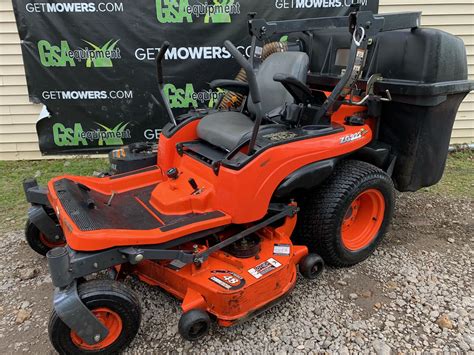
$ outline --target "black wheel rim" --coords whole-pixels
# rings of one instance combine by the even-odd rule
[[[190,326],[188,333],[189,337],[194,339],[198,338],[204,334],[207,330],[207,322],[203,321],[197,321]]]

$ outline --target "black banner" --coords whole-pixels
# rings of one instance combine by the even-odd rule
[[[247,29],[247,13],[256,12],[258,17],[274,20],[343,15],[348,13],[351,0],[149,0],[53,1],[13,0],[14,9],[21,40],[30,100],[45,105],[50,113],[36,123],[41,150],[45,154],[55,154],[85,152],[90,153],[107,151],[116,146],[139,141],[154,141],[168,118],[163,108],[155,104],[150,95],[158,96],[154,60],[163,41],[167,40],[172,44],[164,61],[165,81],[165,92],[173,110],[178,114],[190,108],[212,106],[220,93],[210,89],[207,83],[218,78],[232,78],[239,68],[222,43],[228,38],[244,53],[248,52],[250,40]],[[378,10],[378,0],[363,0],[363,9]]]

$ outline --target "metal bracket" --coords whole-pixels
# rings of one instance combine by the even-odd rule
[[[383,80],[383,78],[381,74],[374,74],[368,79],[366,89],[366,95],[375,95],[374,89],[376,81],[377,82]]]
[[[51,207],[48,197],[48,192],[47,188],[38,185],[37,180],[33,178],[23,180],[23,187],[26,199],[29,203],[46,206]]]
[[[221,231],[225,227],[217,227],[188,235],[168,242],[157,245],[129,247],[119,247],[93,252],[78,252],[73,250],[69,247],[60,247],[50,250],[47,254],[48,263],[53,285],[60,288],[65,287],[74,280],[114,266],[129,262],[136,264],[140,259],[139,254],[148,259],[176,259],[188,262],[193,262],[193,254],[188,251],[182,250],[171,250],[171,249],[188,242],[209,236]]]
[[[78,294],[76,281],[74,281],[66,287],[61,289],[57,288],[55,289],[53,302],[54,308],[61,320],[72,330],[76,332],[78,336],[82,338],[86,342],[91,345],[95,344],[106,338],[109,332],[108,330],[83,303]]]
[[[282,218],[294,216],[298,211],[298,207],[292,205],[278,204],[270,204],[269,211],[274,211],[278,213],[248,228],[241,232],[236,234],[209,248],[199,253],[194,256],[194,263],[201,263],[205,261],[212,253],[218,250],[222,249],[231,244],[261,229]]]
[[[32,205],[28,211],[28,216],[30,220],[46,237],[49,241],[54,243],[64,239],[64,235],[62,230],[58,224],[54,221],[51,218],[46,212],[42,205]]]
[[[360,106],[364,104],[369,100],[374,100],[379,101],[388,102],[392,101],[392,97],[390,92],[387,88],[386,93],[386,98],[375,94],[374,88],[376,83],[384,79],[380,74],[373,74],[368,80],[366,85],[366,89],[365,96],[359,101],[353,101],[353,91],[351,91],[351,95],[348,103],[352,105]]]
[[[177,260],[181,261],[185,263],[189,263],[193,261],[193,256],[192,251],[178,250],[167,250],[155,248],[149,247],[151,248],[143,247],[138,248],[132,247],[128,247],[119,250],[122,254],[126,255],[127,259],[130,264],[136,264],[145,259],[152,260]]]
[[[180,157],[183,156],[184,151],[183,147],[183,143],[177,143],[176,146],[176,150],[178,154]]]
[[[218,176],[219,174],[220,167],[221,165],[221,161],[215,161],[212,165],[212,169],[215,175]]]

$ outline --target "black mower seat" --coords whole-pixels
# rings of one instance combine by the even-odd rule
[[[283,52],[270,55],[261,65],[256,75],[262,99],[261,103],[263,115],[287,103],[293,103],[294,99],[282,84],[273,80],[274,74],[283,74],[292,76],[305,83],[307,75],[309,59],[307,54],[303,52]],[[208,115],[202,119],[198,125],[197,130],[198,137],[213,145],[229,151],[233,150],[244,139],[250,136],[254,126],[254,122],[247,116],[239,112],[227,111],[223,111]],[[248,100],[248,110],[255,116],[256,111],[251,99],[251,94]],[[264,129],[265,125],[260,128]]]
[[[219,112],[211,114],[202,119],[198,126],[198,136],[202,139],[216,146],[224,149],[230,151],[235,148],[244,137],[252,132],[254,123],[249,117],[239,112],[230,112]]]
[[[251,138],[254,126],[254,122],[247,116],[241,113],[229,111],[230,112],[218,112],[206,116],[207,124],[203,127],[201,127],[200,138],[213,145],[230,152],[240,144]],[[272,133],[280,130],[286,126],[282,124],[267,124],[260,126],[259,135]]]

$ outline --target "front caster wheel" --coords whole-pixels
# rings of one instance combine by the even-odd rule
[[[108,328],[109,332],[108,336],[97,344],[88,344],[73,331],[62,321],[54,310],[50,317],[48,329],[50,341],[55,349],[61,354],[79,354],[90,353],[111,354],[116,353],[130,344],[136,335],[140,326],[141,316],[141,312],[139,302],[136,296],[124,285],[114,281],[106,280],[94,280],[83,283],[78,286],[78,293],[82,301],[103,324]]]
[[[207,312],[199,309],[194,309],[187,312],[182,315],[179,321],[178,328],[180,335],[185,339],[190,341],[194,341],[199,339],[203,337],[208,334],[210,326],[210,318]]]
[[[324,268],[324,261],[319,255],[315,254],[309,254],[300,261],[299,266],[299,270],[302,276],[308,279],[314,279],[318,277],[322,272]]]
[[[65,244],[64,238],[57,241],[49,241],[47,237],[28,219],[25,226],[25,238],[29,246],[36,252],[41,255],[45,256],[48,251],[56,247],[64,246]]]

